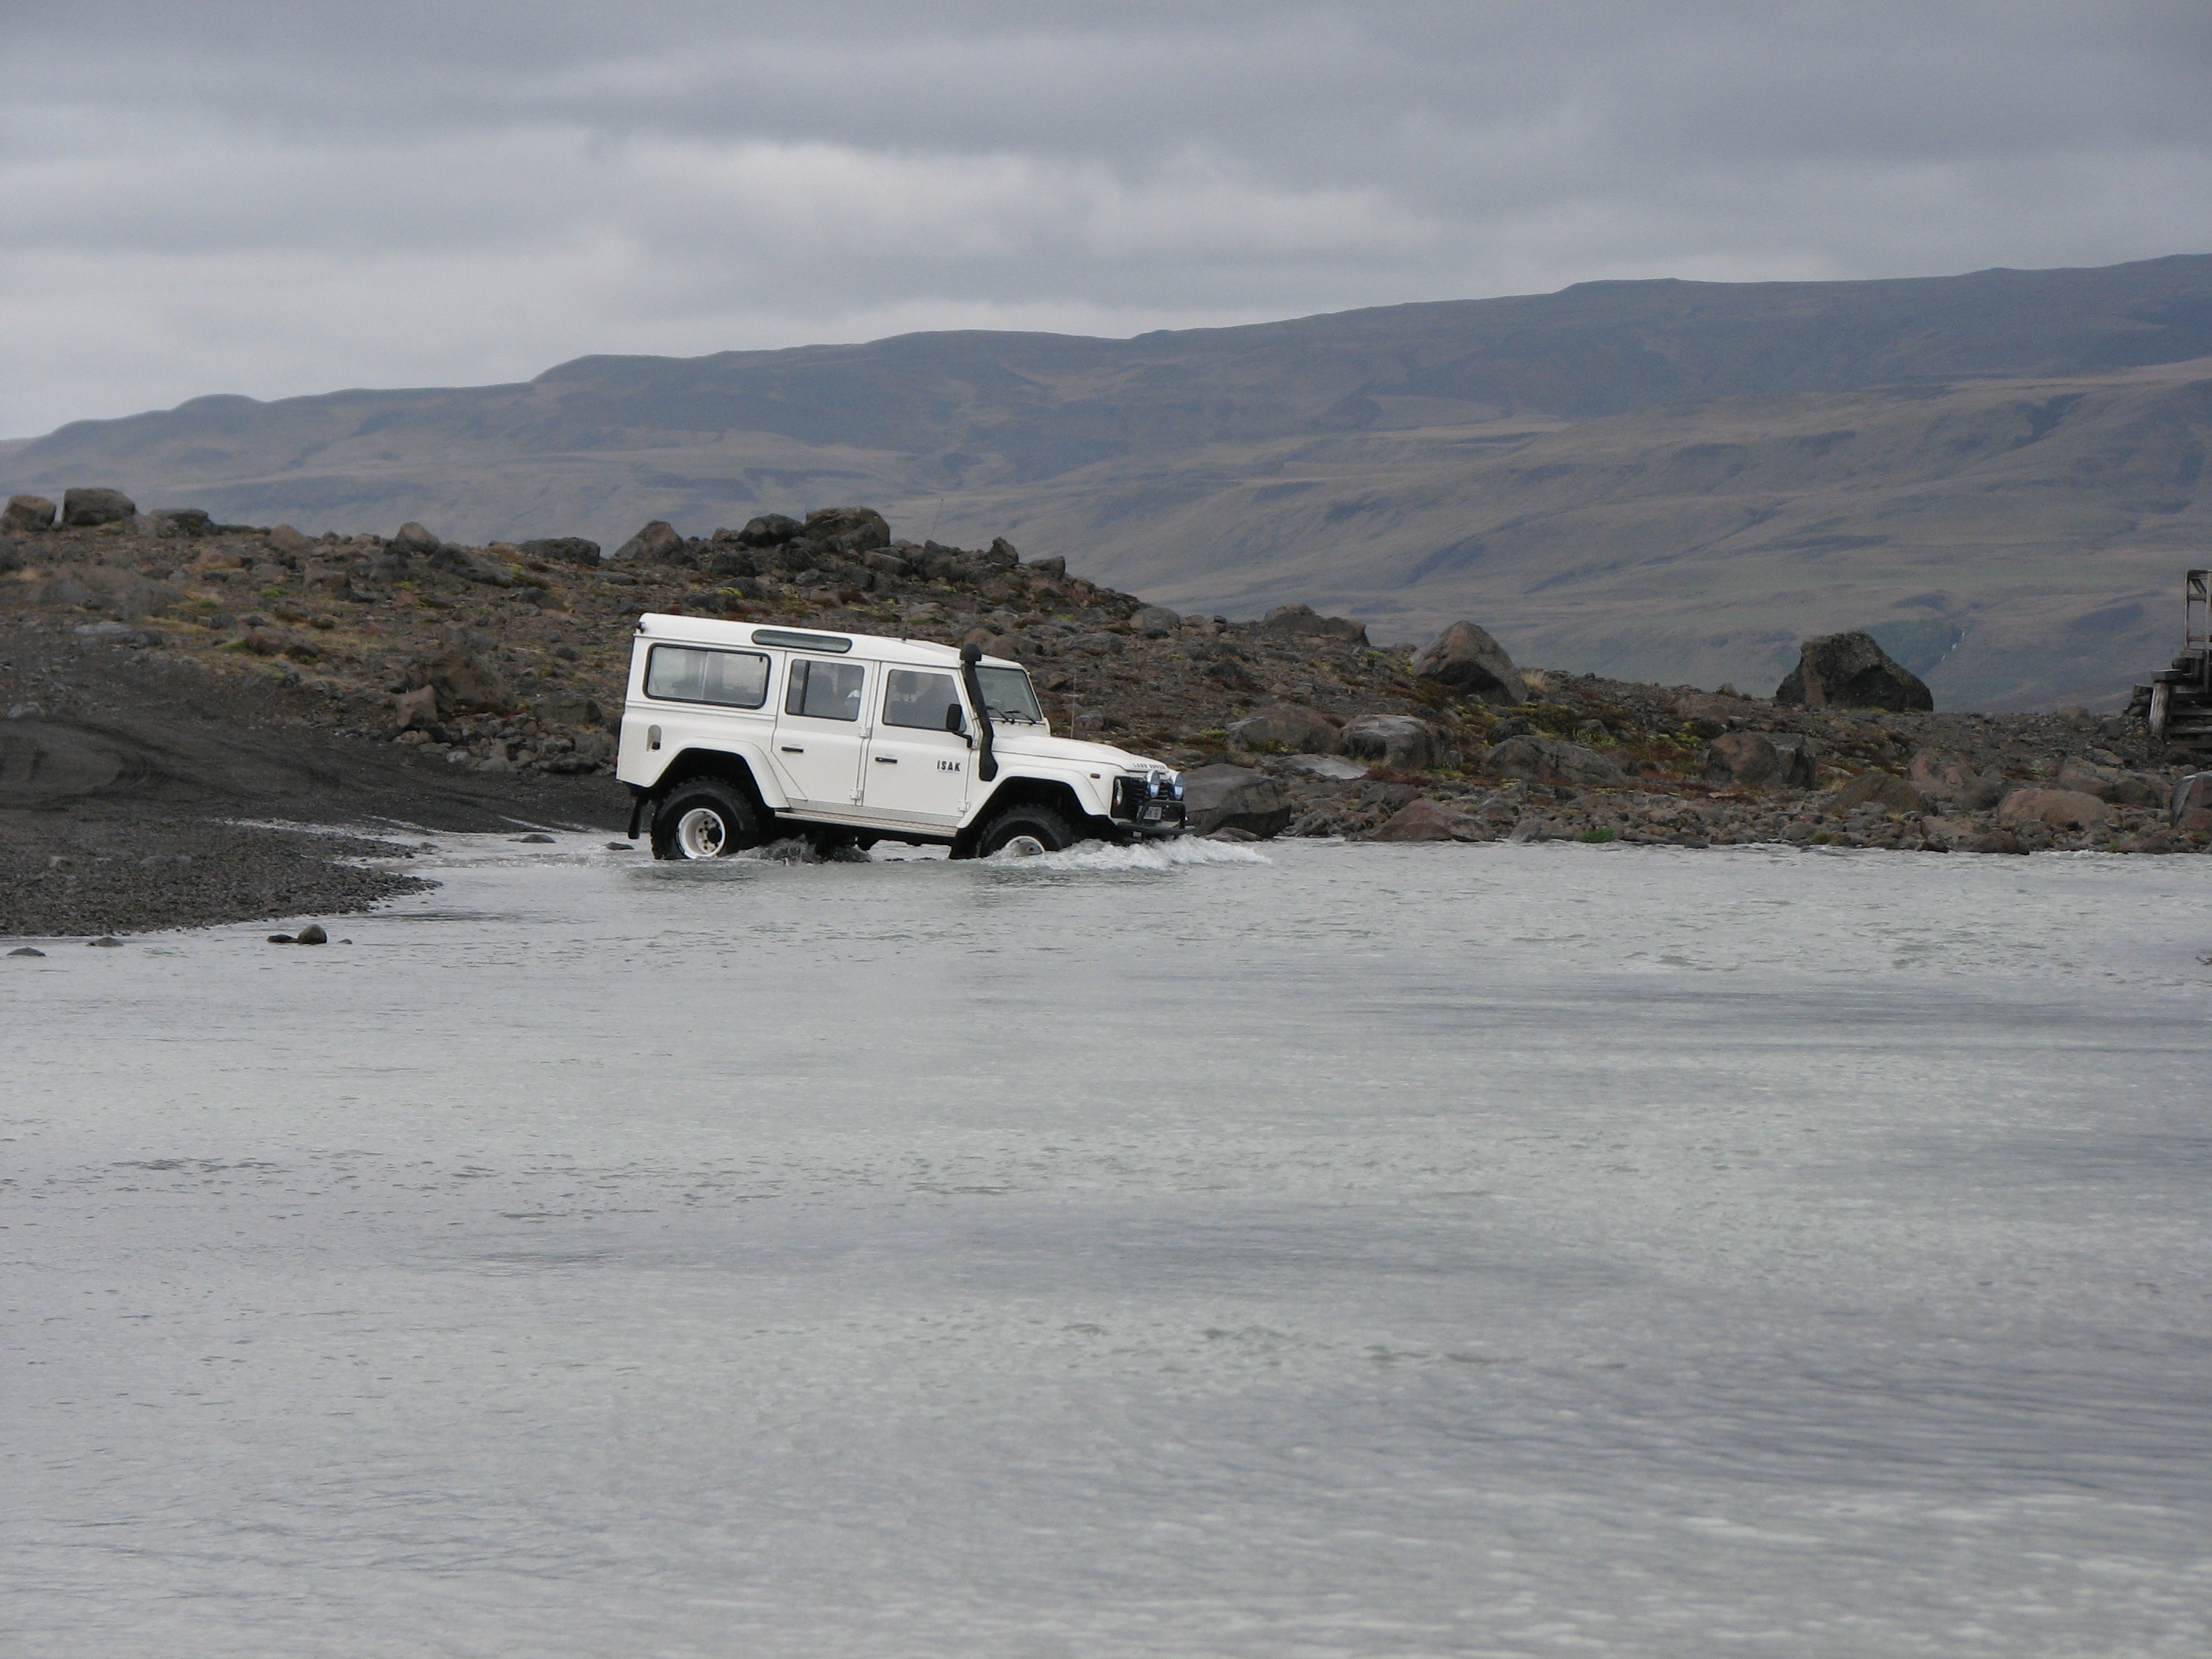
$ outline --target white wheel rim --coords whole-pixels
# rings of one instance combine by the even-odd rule
[[[1024,858],[1044,855],[1048,849],[1037,837],[1025,834],[1019,834],[1012,837],[1005,843],[1000,850],[1010,857]]]
[[[726,827],[720,814],[710,808],[695,808],[683,815],[676,827],[675,843],[686,859],[708,859],[722,854],[727,840]]]

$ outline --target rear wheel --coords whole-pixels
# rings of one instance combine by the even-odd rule
[[[1036,843],[1036,852],[1058,852],[1073,845],[1079,836],[1062,814],[1052,808],[1031,805],[1016,805],[1002,811],[988,821],[975,841],[976,855],[988,857],[1024,839]]]
[[[758,845],[761,840],[757,814],[749,802],[732,787],[715,780],[702,779],[680,785],[666,797],[654,817],[652,841],[657,859],[687,860],[716,858]]]

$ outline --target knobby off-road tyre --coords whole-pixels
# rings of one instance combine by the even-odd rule
[[[719,781],[702,779],[678,785],[664,801],[653,819],[651,844],[656,859],[688,860],[720,857],[761,844],[761,831],[756,810],[736,789]]]
[[[1037,842],[1046,852],[1057,852],[1073,846],[1081,837],[1063,815],[1052,808],[1029,805],[1018,805],[1001,811],[987,822],[976,840],[975,849],[977,857],[988,857],[1019,837],[1027,836]]]

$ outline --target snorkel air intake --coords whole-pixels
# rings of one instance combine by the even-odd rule
[[[994,726],[981,687],[977,667],[981,653],[981,647],[972,642],[961,647],[962,678],[970,702],[977,712],[979,728],[977,775],[986,783],[995,780],[998,771],[994,753]]]

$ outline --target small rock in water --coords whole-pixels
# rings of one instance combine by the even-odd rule
[[[619,852],[628,852],[635,850],[630,842],[617,841],[605,843],[606,849]]]
[[[112,936],[105,936],[88,942],[90,947],[119,948],[124,941]]]
[[[327,943],[329,937],[325,928],[319,924],[309,924],[296,934],[293,942],[301,945],[322,945]]]
[[[548,835],[533,833],[519,837],[514,838],[518,842],[526,844],[554,844],[555,838]]]
[[[291,945],[297,942],[293,935],[279,933],[267,936],[266,943],[285,945]]]
[[[44,957],[46,953],[33,947],[24,946],[9,951],[9,956],[15,957]]]

